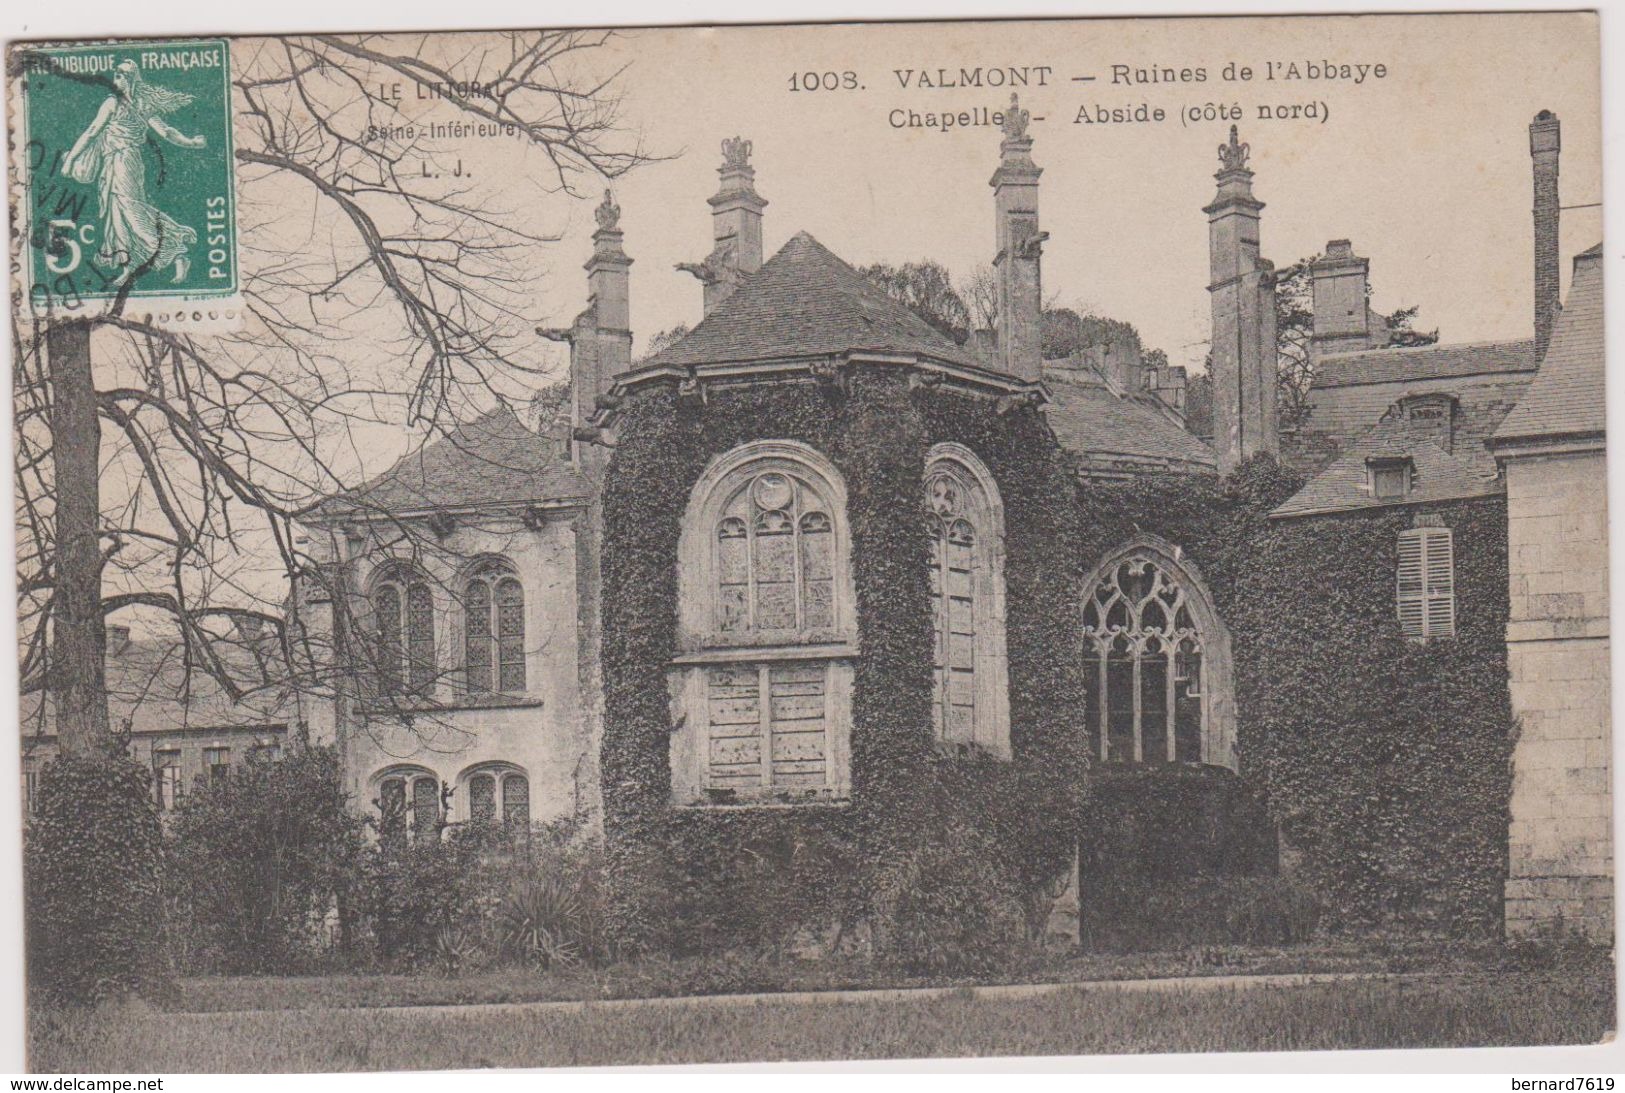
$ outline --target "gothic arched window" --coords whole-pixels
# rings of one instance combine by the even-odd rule
[[[496,691],[506,693],[524,692],[526,685],[524,595],[520,583],[507,563],[497,559],[485,559],[476,564],[464,579],[461,595],[463,609],[465,686],[472,693]]]
[[[467,805],[466,818],[471,824],[484,825],[502,824],[514,829],[528,829],[530,820],[529,783],[525,773],[506,764],[499,763],[479,767],[463,776],[463,792]]]
[[[416,570],[401,565],[386,569],[374,585],[371,600],[377,634],[377,675],[380,694],[397,695],[409,690],[419,693],[433,689],[437,672],[435,648],[433,596],[426,577]]]
[[[1085,637],[1086,725],[1093,753],[1105,763],[1201,763],[1233,767],[1233,704],[1229,695],[1229,638],[1194,570],[1179,561],[1177,548],[1147,541],[1116,552],[1086,583],[1082,622]]]
[[[975,745],[999,755],[1009,756],[1007,665],[1005,656],[1002,505],[991,475],[973,453],[960,445],[938,444],[928,454],[925,476],[928,533],[931,545],[930,572],[933,636],[933,723],[937,740],[951,746]]]
[[[835,469],[813,449],[797,443],[766,441],[745,445],[714,461],[692,491],[679,549],[680,633],[674,672],[673,792],[687,803],[840,797],[845,791],[855,608],[850,580],[844,485]]]
[[[389,770],[376,779],[380,837],[386,840],[403,840],[409,836],[415,839],[438,837],[441,824],[441,787],[437,776],[421,768],[414,767]]]

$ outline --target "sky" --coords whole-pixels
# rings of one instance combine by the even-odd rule
[[[700,316],[700,285],[672,265],[702,259],[710,247],[709,207],[722,138],[738,135],[752,140],[768,255],[804,229],[853,264],[935,259],[961,277],[994,256],[991,175],[1000,137],[992,126],[941,131],[893,128],[889,112],[996,110],[1008,101],[1007,89],[913,87],[922,71],[1023,67],[1041,185],[1045,293],[1057,302],[1132,322],[1176,364],[1201,366],[1208,330],[1206,217],[1225,119],[1181,123],[1182,107],[1241,106],[1240,136],[1250,147],[1264,253],[1281,267],[1321,251],[1328,239],[1347,238],[1369,260],[1376,309],[1419,305],[1418,327],[1458,342],[1527,337],[1532,329],[1532,233],[1527,125],[1538,109],[1553,109],[1563,122],[1562,202],[1572,206],[1600,202],[1599,52],[1596,17],[1583,13],[1122,20],[630,30],[608,52],[631,63],[622,77],[624,115],[652,151],[675,157],[637,170],[615,185],[632,268],[633,326],[639,338]],[[564,239],[547,249],[537,305],[551,323],[566,323],[586,300],[580,265],[590,251],[592,200],[553,212]],[[1371,65],[1364,82],[1263,79],[1269,61]],[[1570,257],[1602,237],[1600,208],[1566,210],[1562,228],[1565,286]],[[1076,125],[1079,107],[1131,108],[1143,103],[1166,112],[1165,122]],[[1112,85],[1115,67],[1207,70],[1206,82]],[[861,89],[791,91],[791,73],[855,72]],[[1257,119],[1258,107],[1311,103],[1329,108],[1323,121]],[[1230,62],[1255,69],[1250,83],[1221,79]]]
[[[1376,310],[1418,305],[1417,326],[1456,343],[1528,337],[1532,327],[1532,226],[1527,124],[1540,108],[1563,119],[1562,202],[1576,206],[1601,201],[1597,19],[1586,13],[1051,21],[655,29],[626,31],[561,74],[586,87],[617,73],[622,147],[638,144],[655,159],[612,183],[631,268],[632,322],[640,353],[652,334],[701,317],[701,285],[673,265],[703,259],[711,247],[710,207],[724,137],[751,140],[768,255],[804,229],[854,265],[936,259],[961,279],[994,257],[993,174],[1001,135],[995,125],[897,129],[894,110],[923,115],[1004,110],[1010,93],[992,75],[1020,71],[1041,182],[1045,294],[1059,305],[1131,322],[1176,365],[1202,366],[1209,326],[1206,214],[1229,118],[1186,118],[1184,110],[1240,110],[1240,138],[1250,144],[1264,255],[1284,267],[1345,236],[1370,262]],[[490,218],[541,240],[520,249],[511,286],[521,370],[506,394],[522,406],[530,387],[567,374],[563,346],[529,336],[530,325],[567,326],[586,303],[586,261],[604,179],[577,175],[562,193],[544,155],[516,138],[424,138],[404,142],[401,168],[423,192],[461,192]],[[239,170],[238,205],[244,220],[243,263],[346,268],[354,262],[347,221],[279,175]],[[416,373],[402,353],[401,315],[363,286],[314,333],[332,382],[401,390]],[[341,433],[332,460],[349,481],[380,473],[417,440],[387,421]],[[401,37],[456,78],[477,78],[507,46],[501,37],[478,33]],[[340,124],[420,124],[458,118],[447,103],[418,98],[407,84],[398,108],[345,111]],[[1561,241],[1565,260],[1601,237],[1599,208],[1566,211]],[[1270,64],[1363,66],[1364,80],[1266,80]],[[245,583],[264,584],[274,602],[281,582],[270,555],[241,543]],[[1078,125],[1079,109],[1133,110],[1164,111],[1164,121]],[[247,39],[233,43],[234,70],[243,74],[280,43]],[[1321,119],[1259,120],[1258,107],[1312,103]],[[810,74],[832,73],[833,88],[791,90]],[[919,86],[964,81],[961,69],[980,70],[984,87]],[[1226,80],[1228,66],[1252,68],[1252,81]],[[1114,85],[1117,71],[1154,80]],[[371,86],[393,74],[356,71]]]

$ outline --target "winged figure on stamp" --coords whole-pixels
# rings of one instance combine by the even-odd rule
[[[97,186],[102,241],[95,257],[97,264],[118,274],[121,281],[142,270],[174,267],[173,283],[183,282],[190,267],[189,249],[197,242],[197,229],[179,223],[150,202],[142,149],[149,129],[170,144],[187,149],[201,149],[207,144],[204,135],[187,137],[163,117],[191,103],[193,95],[147,83],[136,63],[127,59],[116,66],[113,76],[114,93],[105,99],[91,123],[77,139],[64,162],[64,171],[76,181]]]

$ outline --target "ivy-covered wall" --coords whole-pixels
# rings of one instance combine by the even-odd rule
[[[844,383],[713,384],[704,397],[680,398],[674,386],[642,392],[623,411],[604,493],[604,635],[605,726],[601,760],[606,828],[623,937],[678,948],[732,944],[760,931],[896,918],[897,905],[918,897],[922,874],[944,878],[941,848],[957,840],[970,856],[972,900],[1004,898],[1038,922],[1043,891],[1065,873],[1071,860],[1082,775],[1080,639],[1075,598],[1079,515],[1070,468],[1038,412],[1029,406],[1001,409],[993,399],[910,383],[900,369],[854,369]],[[757,438],[801,441],[829,457],[846,481],[860,644],[852,703],[852,800],[844,807],[678,809],[671,807],[667,671],[676,644],[678,538],[691,489],[710,459]],[[931,712],[931,616],[923,475],[927,449],[944,440],[961,443],[979,455],[998,483],[1006,517],[1005,566],[1012,761],[942,756],[935,748]],[[959,906],[959,918],[997,912]]]
[[[1455,935],[1491,934],[1500,929],[1513,730],[1503,637],[1507,613],[1506,507],[1500,498],[1425,506],[1454,530],[1458,634],[1454,639],[1419,644],[1401,637],[1394,608],[1398,534],[1412,524],[1418,505],[1273,521],[1266,514],[1299,485],[1269,458],[1250,462],[1227,481],[1166,477],[1080,487],[1079,567],[1085,570],[1111,548],[1139,533],[1154,533],[1180,546],[1201,572],[1232,637],[1239,773],[1279,826],[1285,869],[1314,894],[1329,928],[1361,932],[1398,930]]]

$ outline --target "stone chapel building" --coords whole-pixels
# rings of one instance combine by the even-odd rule
[[[1366,304],[1368,263],[1339,239],[1312,266],[1316,371],[1308,425],[1284,438],[1276,419],[1275,268],[1263,255],[1247,147],[1231,127],[1209,206],[1214,437],[1205,442],[1185,426],[1183,369],[1150,369],[1114,346],[1051,362],[1041,358],[1040,174],[1024,110],[1012,100],[992,181],[998,327],[956,344],[803,231],[767,257],[750,141],[725,140],[706,259],[679,267],[702,281],[704,319],[672,345],[634,363],[630,322],[631,267],[613,198],[598,206],[585,309],[569,328],[538,333],[570,345],[570,397],[540,423],[496,410],[320,508],[309,522],[310,546],[335,579],[301,591],[307,626],[328,633],[358,682],[342,699],[305,702],[312,738],[337,742],[355,799],[404,831],[437,835],[447,823],[586,821],[616,843],[669,853],[674,839],[753,823],[837,827],[909,799],[898,773],[940,755],[1031,772],[1067,766],[1075,750],[1099,767],[1214,768],[1249,777],[1245,665],[1267,663],[1267,640],[1225,618],[1243,592],[1207,585],[1206,563],[1149,529],[1080,562],[1069,556],[1085,491],[1162,476],[1210,483],[1266,456],[1301,471],[1303,484],[1260,521],[1260,536],[1331,521],[1401,520],[1371,570],[1382,599],[1347,608],[1421,647],[1472,629],[1509,659],[1517,735],[1505,877],[1508,928],[1535,930],[1559,921],[1602,937],[1612,933],[1600,255],[1580,256],[1567,309],[1556,302],[1556,119],[1543,113],[1533,125],[1538,277],[1533,341],[1393,348]],[[1467,582],[1501,582],[1469,611]]]

